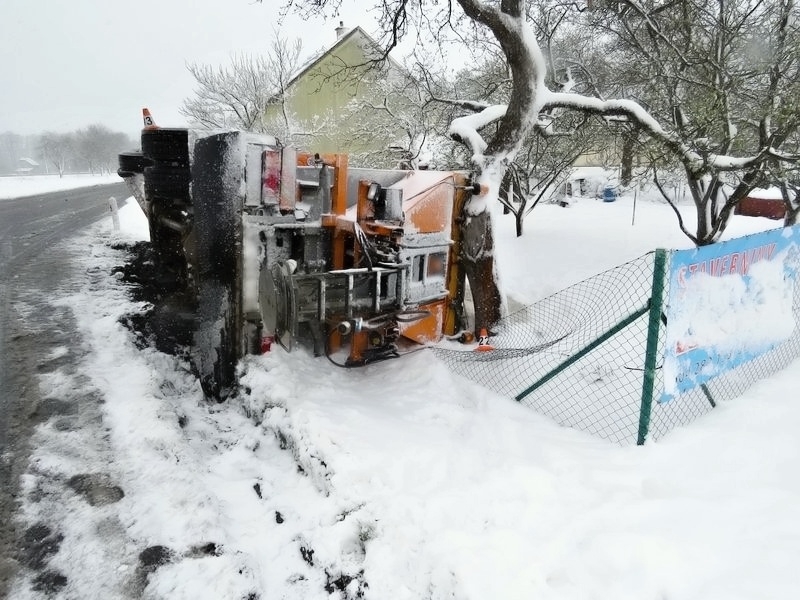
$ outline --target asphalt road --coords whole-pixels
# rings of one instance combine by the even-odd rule
[[[108,212],[108,198],[113,196],[120,200],[127,198],[130,194],[126,185],[121,183],[104,185],[0,201],[0,259],[0,282],[5,282],[8,276],[25,270],[32,264],[32,260],[45,251],[55,241],[62,239],[87,226]]]
[[[52,348],[77,346],[75,323],[70,311],[52,308],[52,290],[61,290],[69,270],[70,257],[53,249],[55,245],[109,214],[108,199],[112,196],[121,201],[130,195],[125,183],[112,184],[0,201],[0,598],[6,597],[7,586],[16,571],[15,543],[20,533],[14,530],[13,515],[17,506],[18,478],[26,469],[30,452],[28,440],[41,415],[36,415],[42,399],[38,397],[37,375],[55,367],[46,358]],[[59,368],[67,361],[79,359],[78,350],[60,358]]]

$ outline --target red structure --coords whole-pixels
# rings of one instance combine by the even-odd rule
[[[784,219],[786,210],[784,202],[779,189],[774,187],[768,189],[758,188],[752,190],[750,194],[739,202],[735,209],[735,213],[743,216],[764,217],[776,220],[780,220]]]

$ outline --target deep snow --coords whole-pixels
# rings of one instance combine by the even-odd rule
[[[75,275],[85,281],[81,292],[57,301],[73,308],[89,352],[80,369],[103,402],[101,426],[83,431],[61,431],[53,420],[38,428],[33,466],[24,482],[26,523],[52,519],[65,537],[48,566],[68,577],[57,598],[271,598],[478,599],[783,599],[795,596],[800,582],[796,563],[800,555],[800,438],[795,431],[800,421],[800,362],[654,444],[622,448],[557,425],[525,408],[451,374],[427,351],[357,370],[343,370],[303,352],[288,354],[277,348],[267,355],[247,358],[240,367],[246,394],[224,405],[209,405],[181,361],[152,350],[137,351],[119,316],[138,309],[109,271],[124,259],[108,242],[143,239],[147,227],[134,201],[121,210],[123,232],[113,233],[109,222],[100,223],[67,244],[81,250]],[[688,247],[668,206],[638,199],[634,227],[630,196],[612,204],[585,198],[567,208],[543,204],[527,220],[524,238],[513,238],[513,219],[499,220],[498,262],[506,290],[523,304],[657,247]],[[94,508],[68,490],[62,503],[42,503],[38,491],[85,472],[103,472],[125,491],[121,501]],[[56,397],[76,381],[58,371],[40,378],[43,393]],[[776,226],[765,219],[734,217],[728,237]],[[164,565],[144,569],[141,551],[163,545]],[[37,598],[25,577],[17,582],[12,598]]]

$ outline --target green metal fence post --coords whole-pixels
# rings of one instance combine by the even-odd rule
[[[568,358],[524,390],[515,396],[515,400],[520,401],[528,395],[555,377],[582,358],[594,350],[603,343],[619,333],[627,327],[643,316],[648,313],[648,307],[643,307],[627,317],[605,332],[586,346],[573,354]]]
[[[640,414],[637,444],[644,445],[649,429],[653,397],[654,393],[658,346],[658,337],[664,300],[664,285],[666,273],[667,250],[657,248],[655,255],[653,271],[652,292],[650,301],[648,330],[644,368]]]

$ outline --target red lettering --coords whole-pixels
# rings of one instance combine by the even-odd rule
[[[738,253],[730,255],[730,266],[728,272],[732,274],[737,272],[740,260],[740,255]]]
[[[777,244],[773,243],[768,246],[768,254],[767,258],[770,259],[772,258],[775,252]]]
[[[778,244],[772,243],[740,252],[727,254],[722,256],[680,267],[678,277],[681,287],[685,287],[687,277],[695,274],[704,273],[717,277],[732,274],[747,275],[751,266],[759,261],[772,259]]]
[[[677,277],[678,283],[681,288],[685,288],[687,284],[686,283],[686,276],[687,266],[681,266],[678,272]]]

